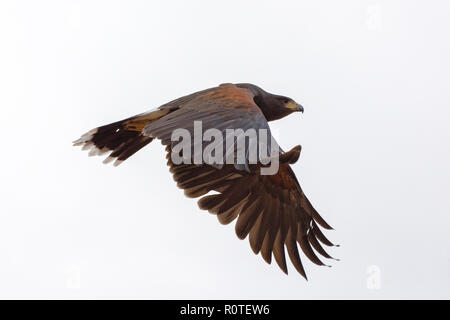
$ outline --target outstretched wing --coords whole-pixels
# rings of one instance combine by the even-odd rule
[[[252,152],[259,154],[259,135],[266,134],[264,155],[271,155],[273,143],[268,123],[262,112],[253,100],[254,95],[249,90],[230,84],[225,84],[218,87],[206,90],[172,101],[160,107],[161,110],[169,109],[170,113],[158,120],[147,125],[143,130],[143,134],[148,137],[161,139],[163,145],[173,145],[172,136],[173,131],[177,129],[186,129],[192,137],[191,145],[194,146],[194,121],[200,121],[203,133],[210,129],[217,129],[223,138],[221,142],[224,149],[222,163],[226,162],[226,157],[232,152],[236,153],[237,141],[241,139],[247,139],[244,134],[250,128],[258,135],[254,143],[244,143],[245,163],[235,163],[235,167],[240,170],[248,169],[249,157]],[[242,129],[235,132],[233,150],[225,149],[225,141],[227,137],[227,129]],[[212,150],[218,141],[203,141],[201,138],[202,150],[208,145]]]
[[[287,274],[285,251],[285,246],[291,261],[298,272],[306,278],[306,274],[302,265],[297,244],[311,261],[319,265],[324,265],[314,251],[327,258],[332,258],[323,248],[320,243],[330,246],[334,245],[324,235],[318,225],[326,229],[332,229],[316,211],[304,194],[287,160],[281,163],[278,172],[274,175],[261,175],[258,168],[249,172],[238,170],[229,165],[219,169],[206,165],[182,164],[177,166],[172,162],[170,146],[166,147],[169,168],[178,186],[185,190],[185,194],[190,197],[203,197],[198,201],[199,207],[217,215],[219,221],[223,224],[228,224],[237,218],[235,228],[237,236],[242,240],[249,235],[250,246],[256,255],[260,252],[265,261],[270,264],[273,255],[280,268]],[[211,191],[215,191],[215,194],[206,195]]]

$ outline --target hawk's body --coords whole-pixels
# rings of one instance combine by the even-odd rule
[[[286,153],[280,152],[280,164],[278,172],[273,175],[260,175],[261,164],[251,165],[250,170],[236,164],[224,165],[221,169],[207,164],[173,164],[171,157],[171,135],[173,130],[180,128],[193,132],[193,121],[202,120],[203,129],[215,128],[223,132],[227,129],[266,129],[270,133],[268,121],[277,120],[295,111],[303,111],[302,107],[289,98],[268,93],[256,86],[249,84],[224,84],[179,98],[161,106],[156,110],[91,130],[73,143],[87,149],[91,149],[90,155],[110,153],[105,162],[115,160],[115,164],[119,164],[157,137],[166,147],[168,164],[179,187],[185,190],[185,194],[190,197],[203,197],[198,201],[201,208],[217,215],[220,222],[227,225],[237,217],[236,232],[240,240],[249,235],[250,245],[256,254],[260,252],[266,262],[271,263],[272,253],[280,268],[287,274],[284,246],[286,246],[290,258],[297,271],[306,277],[300,258],[297,243],[308,258],[317,265],[323,265],[315,253],[315,251],[328,258],[332,258],[321,247],[320,242],[331,247],[331,242],[325,238],[318,225],[326,229],[331,229],[312,206],[304,194],[290,166],[298,159],[301,147],[299,146]],[[211,191],[216,193],[207,195]]]

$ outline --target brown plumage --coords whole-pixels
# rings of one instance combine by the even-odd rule
[[[183,189],[186,195],[194,198],[201,197],[198,202],[199,207],[217,215],[221,224],[228,224],[237,219],[235,228],[238,238],[245,239],[248,235],[251,248],[255,254],[261,253],[264,260],[270,264],[273,256],[281,269],[287,274],[285,246],[289,257],[296,270],[306,278],[298,248],[315,264],[324,265],[315,252],[327,258],[332,258],[323,248],[321,243],[327,246],[333,246],[318,227],[332,229],[313,207],[304,194],[290,165],[298,161],[301,149],[300,145],[287,152],[280,151],[279,156],[280,165],[278,171],[272,175],[261,175],[263,163],[227,164],[220,167],[204,164],[176,164],[172,161],[171,154],[173,146],[171,139],[172,130],[183,128],[193,133],[193,121],[202,120],[203,130],[214,128],[224,133],[226,129],[265,129],[270,133],[268,122],[282,118],[296,111],[303,111],[302,107],[289,98],[271,94],[252,84],[224,84],[219,86],[179,98],[163,105],[154,111],[149,112],[91,130],[73,143],[86,149],[91,149],[90,155],[98,155],[111,152],[104,162],[115,161],[115,166],[125,160],[154,139],[159,139],[166,148],[168,165],[178,186]],[[209,143],[203,142],[203,148]]]

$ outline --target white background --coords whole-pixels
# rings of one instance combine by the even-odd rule
[[[450,134],[448,126],[450,115],[450,43],[448,39],[450,4],[444,1],[122,1],[0,1],[0,103],[1,109],[0,298],[270,298],[301,299],[324,298],[450,298]],[[171,179],[160,143],[154,142],[116,169],[71,146],[71,142],[89,129],[151,109],[180,96],[225,82],[252,82],[273,93],[288,95],[305,106],[305,115],[296,114],[272,124],[285,150],[297,144],[303,145],[302,157],[293,167],[305,192],[317,209],[336,230],[326,234],[342,247],[330,250],[341,262],[331,261],[333,268],[319,267],[303,259],[310,281],[303,280],[290,264],[289,277],[253,254],[247,242],[236,238],[233,225],[221,226],[215,217],[197,208],[196,201],[186,198]]]

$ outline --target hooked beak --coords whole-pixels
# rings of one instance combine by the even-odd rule
[[[294,112],[304,112],[304,110],[303,106],[295,102],[296,101],[290,101],[286,106],[288,109],[293,111]]]

